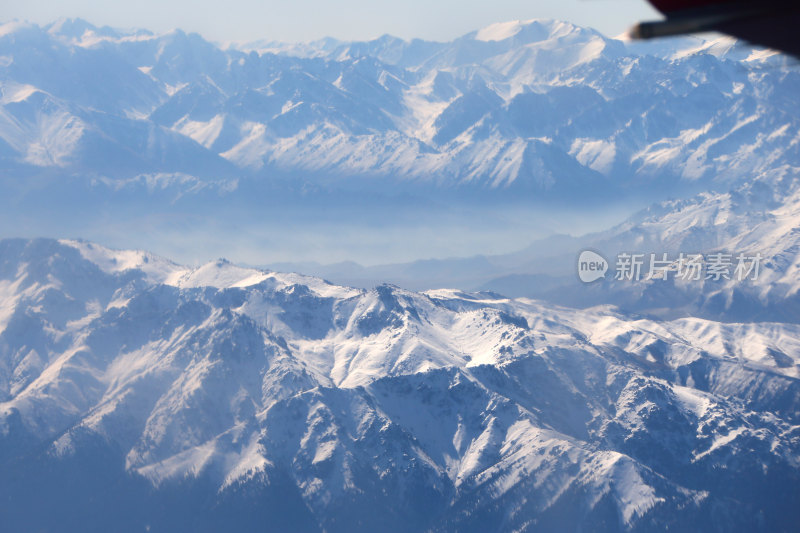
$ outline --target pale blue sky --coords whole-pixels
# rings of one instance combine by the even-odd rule
[[[0,0],[3,20],[20,19],[42,24],[63,17],[81,17],[97,25],[109,25],[117,27],[141,27],[160,32],[178,27],[186,31],[195,31],[212,40],[252,40],[262,38],[289,41],[306,41],[328,36],[349,40],[365,40],[387,33],[406,38],[416,37],[435,40],[448,40],[494,22],[535,18],[556,18],[595,28],[611,36],[619,34],[636,21],[658,17],[645,0],[350,0],[331,1],[311,0],[228,0],[224,2],[209,0],[128,0],[124,2],[105,0]]]

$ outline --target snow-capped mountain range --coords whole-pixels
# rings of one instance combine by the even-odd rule
[[[63,233],[107,226],[154,241],[168,228],[182,238],[205,223],[233,240],[237,233],[286,231],[305,216],[347,231],[395,216],[412,218],[463,200],[477,225],[494,210],[539,199],[554,205],[590,205],[632,196],[653,205],[614,227],[582,237],[551,237],[513,254],[375,268],[364,275],[366,287],[216,261],[190,268],[147,252],[111,249],[82,240],[0,239],[0,530],[18,531],[793,531],[800,518],[800,277],[799,73],[782,56],[724,39],[628,43],[559,21],[497,23],[445,44],[385,37],[368,42],[258,43],[211,44],[195,34],[100,29],[78,19],[40,26],[14,22],[0,26],[0,218],[2,234]],[[763,255],[762,276],[751,282],[577,281],[574,260],[583,247],[602,252],[725,252]],[[374,281],[399,274],[436,281],[417,292]],[[337,264],[340,280],[365,269]]]
[[[8,240],[0,242],[0,461],[0,516],[9,531],[37,530],[128,531],[280,531],[427,530],[498,531],[543,529],[613,531],[790,531],[796,523],[800,465],[800,350],[798,325],[778,323],[725,324],[694,318],[660,322],[626,316],[606,307],[579,311],[488,294],[442,290],[414,293],[385,284],[369,291],[336,286],[316,278],[239,267],[221,260],[190,269],[145,252],[115,251],[80,241]]]
[[[117,180],[143,175],[189,175],[200,179],[269,178],[288,175],[339,187],[363,187],[363,182],[441,188],[526,191],[533,196],[594,198],[601,191],[671,189],[712,182],[736,182],[798,159],[798,109],[795,96],[800,90],[800,73],[782,68],[784,57],[722,39],[715,41],[685,40],[665,45],[631,45],[567,23],[541,20],[495,24],[447,43],[402,40],[388,36],[373,41],[348,43],[329,39],[300,46],[258,43],[220,48],[195,34],[124,32],[69,19],[43,27],[15,22],[0,26],[0,162],[18,174],[76,175]]]

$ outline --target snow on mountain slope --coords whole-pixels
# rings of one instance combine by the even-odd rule
[[[320,296],[346,298],[355,294],[357,290],[335,286],[317,278],[290,273],[266,272],[234,265],[224,259],[209,263],[196,268],[187,268],[145,251],[121,250],[113,250],[87,241],[61,240],[60,244],[77,249],[82,257],[102,270],[105,274],[143,273],[150,284],[163,284],[180,288],[214,287],[220,289],[247,287],[268,281],[276,288],[283,288],[301,284],[311,289]]]
[[[97,473],[127,495],[85,523],[91,528],[106,528],[127,512],[121,501],[139,502],[139,513],[122,528],[168,530],[174,517],[151,498],[169,498],[179,510],[187,490],[214,503],[180,530],[214,531],[216,521],[228,521],[228,530],[249,530],[260,520],[255,509],[235,505],[255,494],[267,509],[283,508],[284,526],[295,530],[372,530],[391,516],[400,521],[389,530],[503,530],[598,525],[601,531],[647,531],[672,527],[709,530],[789,530],[796,517],[798,470],[797,426],[800,403],[798,326],[778,323],[723,324],[697,319],[657,321],[626,316],[604,307],[580,311],[524,300],[446,290],[415,293],[384,285],[368,291],[337,287],[314,278],[242,268],[221,260],[189,269],[144,252],[114,251],[83,241],[5,240],[0,247],[0,462],[9,474],[0,481],[0,495],[15,504],[0,511],[5,523],[53,527],[48,518],[29,517],[37,487],[60,486],[64,479],[87,480],[71,495],[57,494],[59,520],[68,522],[84,515],[85,502],[105,493],[89,478]]]
[[[144,273],[148,281],[152,283],[166,283],[184,274],[187,269],[149,253],[142,251],[115,251],[86,241],[60,240],[60,244],[77,249],[83,258],[96,266],[106,274],[116,274],[135,270]]]
[[[18,153],[24,162],[42,167],[53,166],[64,166],[72,156],[86,128],[87,124],[46,94],[29,85],[11,83],[1,87],[3,108],[0,112],[0,139]]]
[[[598,240],[615,249],[634,249],[694,253],[701,251],[708,255],[717,252],[761,257],[757,279],[744,282],[732,276],[715,283],[707,282],[697,286],[676,284],[676,289],[690,300],[695,299],[696,309],[706,307],[712,316],[716,313],[732,318],[759,315],[792,321],[796,320],[795,304],[798,292],[798,239],[797,230],[799,215],[797,171],[794,167],[775,170],[772,176],[764,176],[727,193],[708,193],[691,200],[665,204],[619,228],[614,229]],[[638,289],[664,291],[657,281],[649,281]]]
[[[0,72],[4,93],[0,136],[12,148],[0,152],[5,161],[59,167],[69,157],[72,171],[116,177],[123,171],[242,175],[262,177],[271,170],[332,177],[340,184],[363,177],[383,176],[384,181],[501,190],[513,187],[558,197],[576,189],[558,182],[600,183],[585,194],[593,199],[596,189],[645,190],[656,179],[667,189],[697,182],[738,182],[797,160],[797,71],[774,56],[721,41],[681,41],[669,46],[624,43],[564,22],[537,20],[496,24],[447,43],[407,42],[387,36],[365,43],[322,42],[309,44],[307,54],[290,47],[272,46],[260,53],[218,48],[196,35],[175,31],[162,35],[97,28],[79,20],[64,20],[47,27],[6,24],[0,38]],[[45,94],[70,114],[46,113],[49,121],[34,128],[13,114],[23,95]],[[95,146],[86,132],[97,132],[124,156],[118,172],[96,156],[108,148]],[[145,144],[141,141],[143,122],[151,129]],[[81,131],[89,146],[78,150]],[[175,137],[166,136],[159,128],[169,128]],[[144,151],[146,162],[133,157]]]
[[[519,21],[510,21],[512,22],[496,23],[481,29],[475,34],[474,38],[479,41],[501,41],[512,37],[516,35],[525,28],[526,23]]]

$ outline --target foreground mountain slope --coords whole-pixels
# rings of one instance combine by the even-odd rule
[[[0,242],[0,460],[6,473],[0,482],[3,521],[13,529],[197,531],[232,530],[534,530],[540,528],[653,531],[668,527],[696,531],[791,530],[796,520],[800,398],[797,325],[773,323],[727,325],[693,318],[660,322],[627,317],[607,308],[578,311],[522,300],[444,290],[417,294],[386,285],[367,291],[336,286],[315,278],[241,268],[221,260],[191,269],[142,252],[113,251],[83,241],[9,240]],[[45,499],[54,511],[45,515],[31,511]]]

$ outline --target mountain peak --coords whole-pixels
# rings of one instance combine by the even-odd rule
[[[526,42],[535,42],[560,37],[577,32],[594,32],[563,21],[547,19],[531,19],[527,20],[515,20],[491,24],[467,35],[476,41],[491,42],[499,42],[514,38]]]
[[[474,39],[481,41],[500,41],[508,39],[518,34],[526,27],[535,22],[535,20],[520,21],[519,19],[512,21],[495,23],[478,30],[474,35]]]
[[[36,32],[41,31],[38,26],[26,21],[14,20],[9,22],[0,23],[0,38],[24,31],[31,31]]]
[[[71,37],[79,38],[87,31],[97,31],[97,27],[85,20],[80,18],[72,18],[62,17],[54,22],[44,27],[50,34],[54,34]]]

